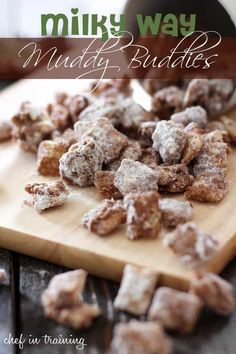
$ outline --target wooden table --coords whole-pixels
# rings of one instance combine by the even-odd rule
[[[50,279],[56,274],[66,271],[65,268],[1,249],[0,250],[0,267],[6,268],[8,279],[0,288],[0,354],[11,354],[15,353],[34,354],[61,354],[83,353],[88,354],[107,354],[114,324],[120,321],[127,321],[130,317],[122,313],[115,312],[113,308],[112,303],[118,289],[118,284],[94,277],[90,275],[83,296],[85,300],[91,303],[98,303],[102,310],[102,315],[89,330],[77,332],[58,325],[51,321],[44,318],[40,302],[40,295],[47,286]],[[173,336],[175,347],[175,354],[234,354],[236,350],[236,338],[235,334],[236,322],[236,312],[229,318],[222,318],[205,311],[200,320],[195,333],[189,336]],[[45,334],[54,338],[84,338],[87,345],[83,351],[76,350],[74,345],[47,345],[42,341],[37,345],[24,344],[24,349],[20,351],[18,345],[4,344],[4,338],[9,338],[9,332],[14,337],[19,337],[22,332],[25,339],[29,336],[40,338]],[[236,286],[236,259],[226,269],[223,276]],[[0,87],[6,86],[6,83],[1,83]]]

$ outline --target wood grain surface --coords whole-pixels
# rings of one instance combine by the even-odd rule
[[[83,267],[91,273],[102,277],[116,280],[120,278],[124,263],[131,263],[146,266],[161,272],[162,276],[161,280],[163,284],[169,285],[180,288],[186,288],[192,273],[183,266],[171,251],[162,246],[161,237],[156,240],[141,240],[134,242],[127,240],[122,229],[106,237],[100,237],[90,233],[80,226],[82,215],[100,202],[94,188],[73,188],[72,192],[78,197],[65,206],[50,210],[39,215],[32,209],[23,205],[25,197],[24,187],[26,183],[47,180],[37,175],[35,164],[36,160],[33,155],[21,151],[17,145],[12,143],[0,144],[0,246],[32,256],[72,268]],[[228,178],[231,184],[228,195],[221,203],[212,205],[199,203],[194,203],[194,219],[204,231],[211,233],[219,240],[220,250],[213,260],[206,265],[206,269],[216,272],[220,272],[235,254],[236,242],[236,220],[235,216],[236,184],[236,150],[234,149],[230,158]],[[49,103],[56,91],[66,90],[75,93],[82,89],[80,84],[73,80],[56,81],[38,80],[25,80],[11,87],[0,95],[0,111],[1,117],[8,118],[14,113],[22,100],[30,100],[37,103]],[[142,102],[142,96],[138,100]]]

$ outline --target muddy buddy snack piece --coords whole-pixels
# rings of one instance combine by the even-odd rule
[[[69,191],[65,185],[62,181],[52,181],[54,182],[42,183],[37,183],[27,184],[25,187],[25,191],[31,195],[31,199],[24,202],[28,205],[33,206],[35,210],[39,213],[47,209],[65,204],[69,199]]]
[[[148,315],[148,319],[152,321],[159,321],[163,326],[165,328],[169,330],[174,330],[178,331],[182,333],[189,333],[193,331],[198,320],[202,306],[202,302],[199,297],[193,294],[178,291],[170,288],[164,287],[160,287],[156,292],[150,308]]]
[[[206,109],[211,116],[213,116],[221,113],[227,106],[228,101],[233,92],[234,88],[234,84],[233,80],[219,79],[213,79],[209,80],[203,79],[193,79],[190,83],[185,93],[184,102],[184,106],[200,105]]]
[[[172,232],[166,235],[163,242],[165,246],[169,247],[180,259],[184,263],[192,268],[196,268],[201,267],[204,263],[208,261],[214,256],[218,249],[218,241],[216,240],[210,235],[205,234],[204,232],[198,229],[195,223],[185,223],[187,224],[180,225]]]
[[[190,293],[197,295],[203,302],[206,306],[210,308],[218,314],[226,316],[230,314],[234,311],[236,303],[235,301],[234,292],[233,286],[228,282],[220,277],[214,274],[210,273],[199,273],[196,277],[191,280],[190,287]]]
[[[94,95],[99,96],[115,96],[120,93],[123,93],[124,95],[128,95],[128,96],[132,94],[132,90],[130,86],[131,80],[128,78],[123,78],[121,79],[112,79],[108,80],[96,81],[93,82],[90,89]]]
[[[173,193],[181,193],[185,191],[188,187],[192,185],[194,178],[193,176],[189,174],[188,168],[183,164],[178,164],[180,165],[173,165],[169,166],[165,165],[160,165],[156,170],[156,174],[159,190],[161,191]]]
[[[148,167],[154,170],[157,170],[160,163],[160,158],[158,153],[151,147],[149,148],[143,148],[142,151],[142,155],[139,161]]]
[[[161,121],[157,123],[156,128],[152,136],[153,142],[153,147],[160,155],[164,163],[169,164],[177,164],[180,160],[182,156],[183,151],[187,143],[187,135],[183,129],[183,125],[175,123],[171,121]]]
[[[59,176],[59,161],[63,154],[65,154],[69,146],[66,142],[60,141],[45,140],[40,143],[37,156],[37,167],[39,174],[43,175],[44,176]]]
[[[143,108],[130,97],[125,98],[121,95],[117,97],[117,101],[122,109],[122,113],[120,117],[119,124],[123,129],[128,129],[139,130],[142,123],[146,121],[150,120],[149,115]]]
[[[3,142],[11,139],[12,135],[12,133],[13,127],[11,123],[7,121],[0,121],[0,142]]]
[[[154,192],[145,192],[147,193],[133,194],[129,194],[125,196],[124,201],[124,206],[126,210],[127,214],[127,221],[126,219],[127,226],[126,235],[129,239],[134,240],[142,237],[147,238],[156,238],[161,228],[161,213],[158,204],[159,197],[158,193]]]
[[[87,137],[76,144],[71,146],[68,152],[61,157],[60,162],[59,170],[60,170],[61,177],[72,182],[73,184],[77,184],[82,187],[89,186],[93,184],[96,172],[102,169],[103,157],[103,153],[99,145],[95,142],[93,138]]]
[[[105,167],[109,170],[116,171],[118,170],[120,166],[122,161],[125,159],[130,159],[135,161],[139,160],[142,154],[142,149],[139,143],[139,142],[133,140],[129,140],[127,144],[128,145],[124,147],[119,156],[119,157],[114,160],[109,164]]]
[[[199,106],[195,106],[193,107],[187,108],[183,111],[175,114],[171,116],[171,121],[186,126],[191,123],[195,123],[201,128],[205,128],[207,123],[207,113],[205,109]]]
[[[52,278],[47,288],[42,295],[42,303],[44,307],[58,307],[74,305],[81,303],[81,294],[84,288],[87,276],[87,272],[81,269],[77,270],[62,273],[57,275]]]
[[[222,116],[219,123],[222,123],[225,130],[226,131],[228,132],[230,140],[232,143],[236,143],[236,121],[226,116]]]
[[[114,329],[113,338],[111,344],[111,354],[165,354],[172,354],[172,342],[168,337],[163,330],[162,326],[156,322],[140,322],[136,320],[132,320],[127,323],[120,323],[115,325]]]
[[[202,134],[200,134],[194,126],[197,123],[190,123],[184,130],[188,133],[187,138],[187,143],[183,151],[181,162],[182,163],[187,165],[199,155],[201,151],[203,144],[203,139]]]
[[[79,303],[81,304],[58,308],[45,308],[44,311],[45,316],[61,325],[69,327],[76,330],[87,328],[91,326],[94,319],[101,315],[101,311],[97,305],[92,305],[85,303]]]
[[[90,123],[77,122],[74,127],[77,135],[78,139],[89,137],[93,138],[102,150],[104,159],[104,163],[109,163],[118,157],[123,148],[129,143],[127,137],[114,128],[110,121],[105,118],[100,118]]]
[[[144,315],[147,311],[149,306],[155,289],[159,278],[159,274],[146,268],[143,268],[131,265],[126,265],[123,272],[123,276],[118,294],[114,302],[114,307],[119,310],[124,311],[131,313],[135,315]]]
[[[159,200],[159,207],[161,211],[162,215],[162,222],[164,226],[168,228],[172,227],[176,227],[177,225],[185,223],[191,220],[192,218],[192,207],[190,203],[173,199],[167,198]]]
[[[99,205],[93,209],[91,209],[88,213],[84,215],[82,222],[83,226],[89,229],[88,230],[101,236],[109,234],[125,222],[126,218],[126,213],[121,201],[117,201],[111,200],[106,199]]]
[[[115,172],[111,171],[97,171],[95,175],[94,183],[97,189],[97,192],[104,198],[111,198],[118,199],[122,198],[122,194],[119,191],[114,185]]]
[[[214,174],[214,168],[211,173],[204,173],[196,178],[191,186],[188,187],[185,194],[186,198],[194,200],[201,202],[212,202],[210,203],[220,202],[224,198],[228,191],[229,183],[225,179],[223,175],[219,174],[218,169]]]
[[[181,110],[183,101],[184,94],[182,90],[175,86],[172,86],[165,88],[156,92],[153,97],[152,104],[152,111],[158,116],[162,119],[165,118],[165,119],[169,119],[169,118],[172,114]]]
[[[55,129],[57,129],[62,132],[71,126],[71,121],[68,108],[62,105],[58,104],[52,104],[48,106],[48,110],[50,118],[52,122],[55,127]]]
[[[90,103],[87,97],[83,95],[79,94],[74,96],[70,99],[68,106],[69,112],[73,123],[75,123],[79,120],[79,116],[84,109],[88,107],[89,103]]]
[[[120,191],[123,196],[130,193],[139,193],[151,191],[158,191],[157,179],[156,174],[152,169],[139,162],[128,159],[124,159],[121,164],[117,172],[114,180],[114,184],[116,188]]]
[[[31,152],[36,153],[39,145],[41,141],[49,138],[55,128],[48,115],[47,111],[35,106],[28,102],[22,103],[22,105],[19,113],[12,118],[12,122],[14,127],[13,132],[13,137],[19,142],[20,146],[23,150]]]
[[[0,284],[4,281],[5,281],[7,277],[6,272],[4,269],[0,269]]]

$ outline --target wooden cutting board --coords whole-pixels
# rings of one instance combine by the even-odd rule
[[[140,240],[133,242],[125,238],[123,228],[106,237],[100,237],[90,233],[80,225],[81,218],[87,211],[98,203],[99,199],[94,188],[73,188],[73,193],[77,195],[77,199],[72,201],[63,207],[52,209],[39,215],[31,208],[22,204],[26,196],[24,189],[25,184],[30,182],[45,181],[46,179],[37,175],[35,156],[20,150],[16,143],[8,142],[0,145],[0,246],[12,250],[45,260],[72,268],[81,267],[96,275],[111,279],[118,280],[126,263],[147,266],[162,273],[161,281],[164,284],[183,289],[187,287],[192,272],[185,267],[170,250],[163,247],[160,239],[154,240]],[[219,273],[236,253],[236,149],[234,149],[230,157],[228,177],[231,184],[229,192],[225,199],[219,204],[209,204],[193,203],[194,219],[203,230],[214,235],[220,243],[219,253],[206,265],[204,269]],[[86,83],[73,80],[54,81],[38,80],[25,80],[14,85],[0,94],[0,119],[8,118],[16,112],[21,101],[28,100],[42,104],[50,101],[56,91],[65,90],[74,93],[78,92]],[[236,111],[230,115],[236,117]]]

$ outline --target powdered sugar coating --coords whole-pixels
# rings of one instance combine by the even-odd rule
[[[156,292],[149,311],[148,315],[148,319],[152,321],[158,321],[167,329],[172,330],[176,330],[182,333],[189,333],[193,331],[196,324],[198,320],[202,307],[202,303],[200,299],[195,295],[182,292],[170,288],[164,287],[160,287]]]
[[[191,123],[197,123],[200,128],[205,128],[207,123],[207,113],[205,109],[200,106],[192,106],[194,107],[186,108],[185,110],[175,114],[171,116],[171,121],[186,126]]]
[[[159,279],[159,274],[146,268],[143,268],[131,265],[126,265],[124,269],[121,283],[117,297],[115,298],[114,305],[115,308],[124,311],[137,315],[143,315],[146,313],[149,306],[156,286]]]
[[[68,152],[61,157],[59,166],[61,177],[72,182],[73,184],[77,184],[82,187],[89,186],[93,184],[96,172],[102,169],[103,157],[103,153],[100,147],[93,138],[87,137],[76,144],[71,146]]]
[[[152,136],[153,143],[153,147],[160,155],[164,163],[169,164],[177,164],[180,160],[184,149],[187,143],[187,134],[184,132],[183,125],[175,123],[171,121],[161,121],[157,123],[156,128]]]
[[[145,192],[147,193],[133,194],[129,194],[125,196],[124,201],[124,206],[126,210],[127,214],[127,218],[126,223],[127,224],[126,235],[129,239],[134,240],[142,237],[147,238],[156,238],[161,228],[161,213],[158,204],[159,197],[158,193],[154,192]]]
[[[205,234],[205,233],[198,229],[195,223],[185,223],[187,224],[180,225],[172,232],[166,235],[164,239],[164,245],[172,249],[172,250],[180,259],[184,263],[192,268],[196,268],[201,267],[204,263],[208,261],[214,256],[218,249],[218,242],[210,235]]]
[[[123,148],[129,143],[127,137],[114,128],[110,121],[105,118],[100,118],[90,123],[86,122],[87,123],[80,122],[80,121],[75,124],[74,128],[77,135],[78,139],[89,137],[93,138],[94,140],[99,146],[103,153],[104,163],[109,163],[118,157]]]
[[[192,214],[192,207],[190,203],[188,202],[181,201],[174,199],[167,198],[159,200],[159,207],[161,211],[162,215],[162,222],[165,227],[175,227],[179,224],[182,224],[187,222],[191,220],[193,215]]]
[[[120,323],[115,326],[114,331],[113,337],[111,345],[111,354],[165,354],[172,354],[172,344],[171,340],[167,337],[163,330],[161,325],[156,322],[141,322],[134,320],[127,323]]]
[[[83,226],[87,227],[90,231],[102,236],[110,233],[126,221],[126,213],[121,201],[107,200],[106,198],[103,202],[93,209],[91,209],[88,213],[84,215],[82,222]]]
[[[65,185],[62,181],[52,181],[54,182],[42,183],[37,183],[27,184],[25,187],[25,191],[31,195],[31,199],[25,202],[29,205],[33,206],[35,210],[39,213],[47,209],[65,204],[69,199],[69,191]]]
[[[127,144],[122,150],[118,158],[117,158],[108,164],[106,167],[108,170],[117,171],[119,168],[121,164],[122,160],[126,159],[130,159],[135,161],[139,160],[142,154],[142,149],[139,143],[140,142],[129,140]]]
[[[156,174],[153,170],[143,164],[139,162],[128,159],[124,159],[121,164],[117,172],[114,180],[114,184],[116,188],[120,191],[123,196],[130,193],[139,193],[151,191],[156,191],[158,190]]]
[[[236,302],[235,300],[233,287],[230,283],[218,276],[214,274],[210,273],[201,273],[191,280],[190,287],[190,292],[198,296],[203,302],[206,306],[210,308],[218,314],[226,316],[233,312],[235,308]]]

